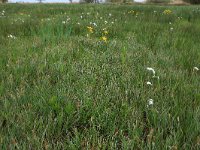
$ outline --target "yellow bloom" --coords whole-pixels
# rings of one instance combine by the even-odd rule
[[[163,14],[170,15],[168,14],[172,14],[172,11],[168,9],[167,9],[163,11]]]
[[[105,42],[107,42],[107,37],[103,36],[100,38],[100,39]]]
[[[108,31],[106,30],[103,32],[106,36],[108,33]]]
[[[134,15],[135,11],[132,10],[127,13],[129,14],[133,13]]]
[[[88,26],[87,27],[88,31],[91,33],[93,33],[94,32],[92,27]]]

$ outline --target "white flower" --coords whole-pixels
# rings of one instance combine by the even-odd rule
[[[79,21],[77,24],[80,25]]]
[[[62,21],[62,24],[66,24],[66,21]]]
[[[170,25],[173,23],[169,22]]]
[[[199,71],[199,68],[198,67],[194,67],[193,70],[195,71]]]
[[[153,99],[149,99],[148,101],[148,105],[146,106],[150,106],[154,104]]]
[[[109,14],[110,18],[112,15],[110,12]]]
[[[171,26],[170,31],[173,31],[173,27],[172,28]]]
[[[147,67],[147,70],[152,72],[153,74],[154,77],[155,75],[155,70],[153,68]]]
[[[154,10],[154,13],[156,13],[158,12]]]
[[[114,22],[110,22],[113,24],[114,24]]]
[[[9,36],[8,34],[8,38],[15,39],[16,39],[16,37],[10,34]]]
[[[93,25],[96,26],[98,25],[94,22]]]
[[[100,19],[103,19],[101,16]]]
[[[84,16],[80,16],[81,20],[83,17]]]
[[[105,21],[104,20],[105,24],[109,23],[106,21]]]
[[[152,85],[152,83],[148,81],[146,84],[149,85],[153,86]]]

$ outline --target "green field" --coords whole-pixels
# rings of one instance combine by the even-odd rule
[[[75,4],[71,5],[63,4],[0,4],[0,145],[0,149],[73,149],[136,149],[175,150],[200,149],[200,69],[200,21],[200,6],[164,6],[142,5],[95,5]]]

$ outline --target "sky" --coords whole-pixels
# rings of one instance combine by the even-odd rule
[[[67,3],[70,1],[68,0],[44,0],[43,3]],[[32,3],[36,3],[39,1],[35,0],[7,0],[12,3],[21,2]],[[136,2],[143,2],[146,0],[133,0]],[[79,0],[73,0],[73,2],[79,2]]]

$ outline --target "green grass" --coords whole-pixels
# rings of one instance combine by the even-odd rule
[[[200,71],[194,70],[194,66],[200,68],[200,11],[199,6],[177,6],[122,5],[101,5],[29,4],[1,4],[0,8],[0,141],[1,149],[124,149],[200,149]],[[108,31],[107,42],[101,40],[104,28]],[[147,67],[153,67],[159,79],[154,77]],[[172,14],[166,15],[162,13],[166,9],[172,10]],[[86,26],[93,26],[94,32],[90,34]],[[148,107],[148,99],[153,99],[154,104]],[[151,82],[152,86],[146,85],[147,80]],[[90,22],[95,22],[97,26],[90,25]],[[8,37],[10,34],[16,38]],[[66,25],[62,22],[67,20]],[[4,9],[4,15],[1,14]]]

